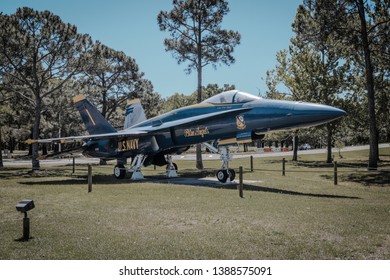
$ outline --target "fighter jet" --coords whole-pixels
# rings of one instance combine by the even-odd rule
[[[84,96],[80,95],[74,98],[75,106],[78,110],[89,134],[84,136],[31,140],[29,142],[49,143],[56,142],[62,143],[78,141],[84,142],[83,147],[83,155],[108,160],[116,159],[117,163],[114,169],[114,176],[119,179],[127,176],[134,180],[143,179],[141,168],[152,164],[160,166],[167,165],[167,177],[177,177],[177,165],[172,162],[172,154],[179,154],[185,152],[193,145],[201,143],[211,151],[221,155],[222,165],[216,174],[219,181],[223,183],[233,181],[235,177],[235,171],[229,168],[229,162],[231,158],[229,151],[229,145],[247,142],[262,138],[265,134],[270,132],[290,130],[319,125],[338,119],[346,115],[345,111],[330,106],[304,102],[285,101],[265,99],[237,90],[233,90],[220,93],[211,97],[198,104],[177,109],[147,120],[139,99],[131,101],[126,108],[124,129],[117,131]],[[125,167],[128,158],[132,159],[130,168]]]

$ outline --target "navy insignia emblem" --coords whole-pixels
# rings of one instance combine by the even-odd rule
[[[236,122],[237,128],[241,130],[246,128],[245,119],[244,121],[244,117],[243,115],[240,115],[236,116]]]

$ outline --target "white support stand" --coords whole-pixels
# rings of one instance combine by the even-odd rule
[[[137,155],[133,160],[132,164],[128,172],[132,174],[131,176],[131,180],[143,180],[144,178],[144,177],[141,171],[141,168],[145,159],[145,156],[143,155]]]
[[[168,162],[167,166],[166,175],[168,178],[174,178],[178,177],[177,173],[177,169],[175,165],[174,165],[172,161],[172,157],[171,155],[167,155],[167,160]]]

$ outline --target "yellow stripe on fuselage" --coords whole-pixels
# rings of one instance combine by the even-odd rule
[[[218,143],[220,145],[226,145],[234,143],[238,142],[237,141],[237,139],[235,138],[231,138],[229,139],[219,140]]]
[[[227,145],[236,143],[239,144],[251,143],[252,141],[252,139],[240,140],[238,142],[237,138],[231,138],[229,139],[219,140],[218,143],[220,145]]]

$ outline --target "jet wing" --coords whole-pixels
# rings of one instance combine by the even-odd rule
[[[229,115],[235,113],[243,112],[251,110],[251,108],[241,108],[237,109],[210,113],[166,122],[157,122],[147,126],[140,126],[136,125],[120,131],[109,133],[79,136],[74,136],[59,138],[38,139],[38,140],[29,139],[25,142],[28,144],[37,143],[51,143],[55,142],[59,143],[80,142],[84,141],[93,140],[115,138],[126,138],[137,137],[145,135],[155,135],[160,131],[174,127],[183,125],[187,125],[198,121],[210,119],[218,116]]]
[[[37,143],[61,143],[80,142],[92,140],[104,139],[113,138],[117,138],[133,136],[137,137],[141,135],[142,134],[147,134],[147,133],[139,131],[132,131],[129,129],[125,130],[124,130],[116,132],[100,134],[88,135],[77,136],[73,136],[58,138],[52,138],[33,140],[35,139],[29,139],[25,142],[28,144]]]

